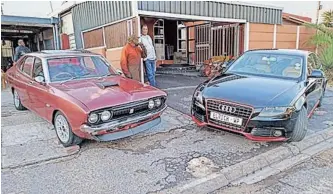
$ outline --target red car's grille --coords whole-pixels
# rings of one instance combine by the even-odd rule
[[[113,109],[113,112],[114,118],[118,118],[122,116],[126,116],[131,114],[136,113],[136,114],[144,111],[148,110],[148,101],[144,101],[136,104],[124,106],[117,107]],[[132,112],[131,113],[131,108],[134,111]]]
[[[165,105],[166,98],[164,97],[161,98],[162,102],[161,106],[157,108],[151,109],[148,108],[148,100],[138,101],[125,104],[113,107],[101,109],[102,110],[95,111],[99,114],[105,110],[113,111],[112,112],[113,114],[112,119],[104,122],[109,122],[113,120],[121,120],[119,121],[126,119],[130,117],[141,115],[145,115],[151,112],[158,110],[163,107],[165,106]],[[100,118],[99,120],[96,124],[95,122],[94,125],[98,125],[104,123]]]
[[[206,103],[207,111],[207,117],[208,123],[209,123],[223,127],[236,130],[245,130],[248,122],[251,116],[253,111],[252,107],[235,103],[219,100],[208,99]],[[235,117],[240,118],[242,118],[242,124],[240,125],[235,124],[217,120],[210,118],[210,114],[212,111],[216,112]],[[234,111],[228,111],[228,109],[224,109],[220,107],[223,106],[231,107]],[[231,110],[230,107],[229,110]]]

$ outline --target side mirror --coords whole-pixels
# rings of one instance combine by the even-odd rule
[[[119,75],[122,75],[124,73],[119,69],[116,70]]]
[[[37,76],[37,78],[36,76],[34,80],[39,83],[44,83],[44,81],[45,81],[43,76]]]
[[[323,71],[317,69],[313,69],[311,73],[312,74],[307,77],[309,78],[324,78],[324,74]]]

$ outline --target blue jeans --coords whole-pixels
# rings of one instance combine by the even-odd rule
[[[152,86],[156,87],[155,72],[155,60],[148,60],[148,58],[145,62],[146,72],[148,80],[151,86]]]

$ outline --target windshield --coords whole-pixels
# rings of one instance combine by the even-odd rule
[[[226,73],[236,73],[251,74],[263,76],[268,76],[286,78],[292,78],[296,79],[301,77],[302,73],[303,65],[303,61],[301,56],[283,54],[261,53],[247,52],[234,62],[231,66]]]
[[[71,80],[72,79],[90,78],[97,77],[107,76],[115,73],[113,71],[100,57],[96,56],[80,56],[78,57],[68,57],[49,59],[47,61],[49,72],[51,82]]]

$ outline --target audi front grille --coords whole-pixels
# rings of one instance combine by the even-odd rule
[[[253,108],[249,106],[238,104],[236,103],[219,100],[207,99],[206,103],[207,107],[207,117],[208,123],[234,130],[240,130],[242,131],[246,129],[247,125],[248,122],[253,112]],[[235,117],[242,118],[242,125],[238,125],[216,120],[210,118],[210,112],[212,111]]]

